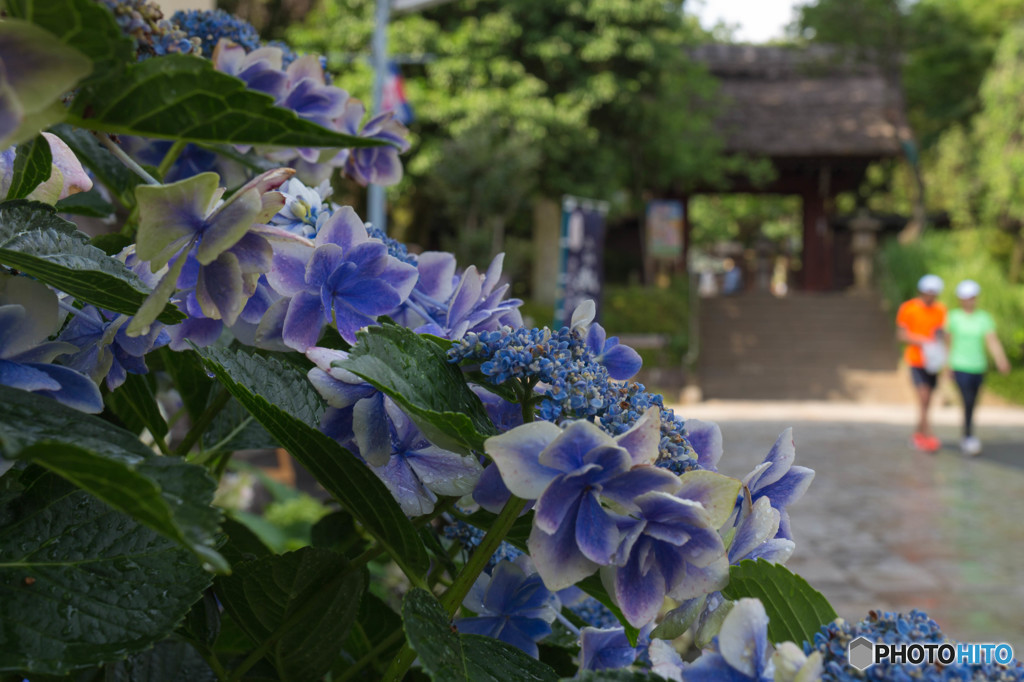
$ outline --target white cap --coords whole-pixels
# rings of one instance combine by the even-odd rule
[[[925,274],[918,282],[918,289],[921,293],[938,295],[942,292],[944,285],[943,281],[939,276],[932,274]]]
[[[963,300],[975,298],[980,294],[981,288],[979,284],[973,280],[968,279],[960,282],[956,288],[956,294],[957,298]]]

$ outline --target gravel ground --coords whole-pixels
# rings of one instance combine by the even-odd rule
[[[959,413],[954,407],[936,412],[937,431],[945,447],[933,456],[908,448],[913,412],[911,407],[826,403],[773,403],[711,402],[675,407],[677,415],[713,420],[722,427],[725,453],[719,468],[725,473],[741,477],[760,461],[783,429],[793,426],[798,463],[815,469],[817,475],[807,494],[790,511],[798,549],[787,565],[827,596],[841,617],[860,620],[872,609],[907,611],[915,606],[928,612],[950,636],[962,641],[1011,643],[1020,656],[1024,648],[1024,408],[986,406],[976,415],[977,433],[986,446],[980,458],[964,458],[959,451]]]

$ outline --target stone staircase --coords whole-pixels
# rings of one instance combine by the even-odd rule
[[[700,351],[696,376],[705,400],[827,400],[884,403],[905,403],[913,399],[908,378],[898,371],[899,350],[891,320],[876,296],[839,293],[797,293],[781,299],[762,293],[702,300],[700,311]]]

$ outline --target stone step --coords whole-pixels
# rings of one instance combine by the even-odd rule
[[[909,380],[897,371],[899,348],[890,318],[876,298],[847,296],[842,294],[798,295],[782,299],[760,296],[702,300],[700,312],[701,324],[698,380],[705,399],[725,399],[846,400],[880,402],[902,402],[912,397]]]

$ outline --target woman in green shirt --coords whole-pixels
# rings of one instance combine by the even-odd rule
[[[949,365],[962,396],[964,409],[964,435],[961,447],[963,453],[972,457],[981,453],[981,443],[973,434],[973,412],[988,363],[986,347],[991,354],[999,371],[1006,374],[1010,369],[1004,350],[996,334],[994,321],[988,313],[975,307],[981,287],[973,280],[964,280],[955,288],[961,307],[949,313],[947,321],[950,343]]]

